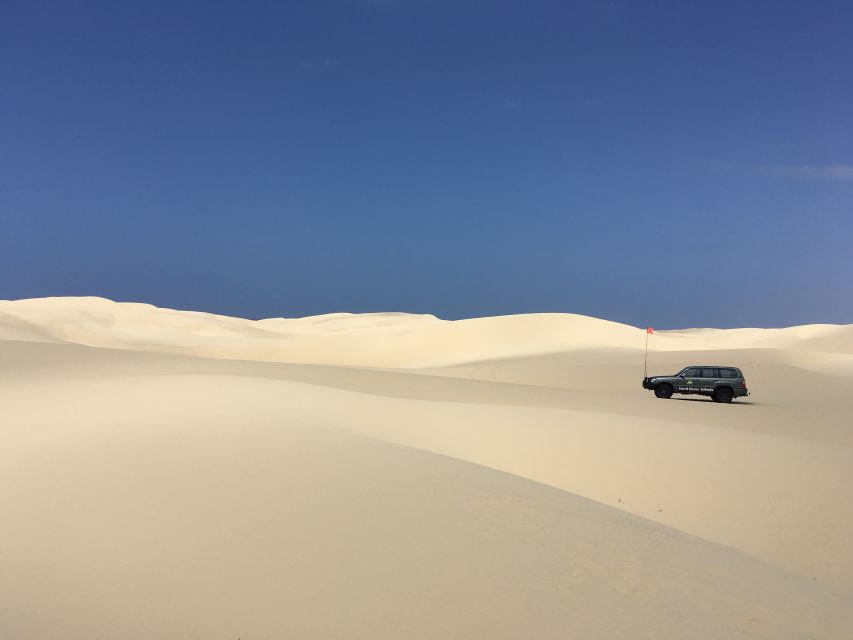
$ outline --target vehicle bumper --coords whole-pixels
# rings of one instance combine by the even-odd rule
[[[651,389],[652,387],[650,383],[648,378],[644,378],[642,382],[642,387],[645,389]]]
[[[734,394],[734,397],[746,397],[750,395],[750,392],[746,389],[735,389],[733,390]]]

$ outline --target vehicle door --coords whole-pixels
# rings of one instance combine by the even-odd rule
[[[739,388],[743,386],[738,373],[735,369],[729,368],[721,368],[718,372],[720,376],[718,382],[721,384],[725,384],[734,388]]]
[[[716,369],[712,368],[702,367],[698,377],[695,382],[698,393],[713,393],[716,387],[718,380],[717,376],[718,372]]]
[[[701,372],[699,368],[692,367],[685,370],[681,375],[676,390],[681,393],[697,393],[699,377]]]

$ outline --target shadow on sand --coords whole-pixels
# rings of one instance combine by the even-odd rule
[[[694,402],[709,403],[714,403],[713,399],[709,397],[702,396],[702,397],[691,398],[687,397],[675,397],[669,398],[673,400]],[[748,401],[736,399],[729,404],[734,405],[748,405],[752,406],[761,404],[752,401]]]

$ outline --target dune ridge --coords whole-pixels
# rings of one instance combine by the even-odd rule
[[[447,321],[428,315],[399,313],[331,314],[300,318],[270,318],[255,321],[200,312],[177,311],[138,303],[122,303],[93,298],[50,298],[0,302],[3,337],[68,342],[100,347],[145,350],[220,358],[380,367],[426,368],[489,360],[589,349],[642,349],[644,330],[615,322],[574,314],[541,313]],[[649,345],[651,351],[676,351],[753,348],[771,348],[809,352],[816,363],[831,360],[832,373],[853,374],[853,339],[853,325],[806,325],[781,329],[697,329],[657,332]]]

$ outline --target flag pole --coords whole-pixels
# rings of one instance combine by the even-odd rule
[[[648,344],[648,340],[649,334],[655,333],[653,327],[647,327],[646,330],[645,346],[644,357],[644,378],[648,377],[647,374],[647,364]]]

